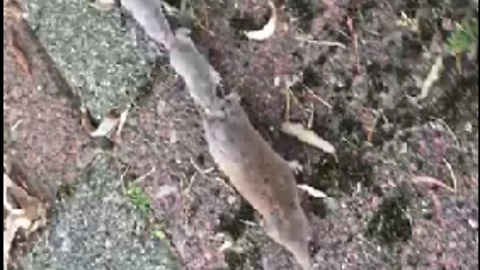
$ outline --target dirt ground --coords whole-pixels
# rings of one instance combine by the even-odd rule
[[[316,269],[476,269],[478,265],[478,88],[477,40],[467,50],[453,55],[445,49],[457,22],[478,17],[478,3],[466,1],[323,1],[295,0],[275,1],[278,15],[275,34],[263,42],[248,40],[242,34],[242,30],[261,27],[269,17],[267,2],[255,0],[205,1],[194,7],[197,27],[193,33],[195,40],[221,75],[226,90],[238,92],[253,124],[265,138],[285,159],[298,161],[304,168],[297,175],[298,182],[320,189],[337,201],[338,208],[328,207],[325,201],[300,192],[302,203],[314,232],[311,247]],[[115,148],[114,155],[131,180],[150,172],[142,183],[150,199],[155,218],[164,225],[166,235],[186,269],[297,269],[290,255],[266,237],[259,225],[257,214],[242,199],[214,165],[207,151],[199,116],[180,79],[167,66],[159,66],[155,71],[153,84],[138,98],[125,126],[120,145]],[[21,136],[22,128],[48,130],[54,133],[28,139],[29,144],[20,146],[7,144],[4,136],[4,147],[23,150],[21,157],[31,172],[42,171],[68,174],[67,165],[75,163],[63,149],[82,149],[87,144],[80,128],[78,114],[47,109],[58,103],[61,108],[73,108],[74,98],[49,100],[53,93],[26,98],[9,94],[4,73],[4,126],[12,127],[18,117],[8,106],[16,104],[32,117],[38,114],[26,112],[30,102],[46,102],[46,115],[59,117],[59,124],[53,127],[50,118],[42,117],[33,124],[19,125],[17,131]],[[335,146],[339,162],[330,156],[281,133],[280,126],[287,116],[286,96],[290,99],[289,120],[306,124],[311,122],[311,129]],[[416,99],[438,56],[443,60],[443,67],[425,99]],[[43,143],[53,136],[61,143],[52,148]],[[52,161],[39,163],[35,156],[52,156]],[[434,179],[445,186],[425,181],[425,176]]]

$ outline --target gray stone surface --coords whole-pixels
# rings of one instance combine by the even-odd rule
[[[75,188],[74,194],[55,206],[55,213],[49,223],[48,230],[34,246],[32,251],[22,258],[21,264],[25,270],[112,270],[116,269],[129,270],[165,270],[182,269],[167,243],[155,237],[152,232],[145,230],[145,221],[123,193],[120,183],[120,176],[114,166],[109,165],[107,158],[99,158],[89,172]]]
[[[137,87],[143,85],[148,81],[153,65],[147,61],[148,47],[142,42],[138,44],[136,36],[139,32],[122,29],[119,8],[109,12],[101,12],[90,6],[90,1],[53,0],[49,1],[37,0],[26,0],[27,19],[45,48],[52,57],[58,68],[74,90],[76,94],[80,96],[95,118],[100,119],[110,109],[115,106],[123,107],[129,99],[126,93],[135,93]]]

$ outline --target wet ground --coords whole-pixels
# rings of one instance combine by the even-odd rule
[[[317,269],[472,269],[478,268],[478,69],[477,61],[478,3],[464,1],[447,2],[435,1],[275,1],[278,18],[274,35],[261,43],[246,39],[240,31],[261,26],[270,15],[265,0],[221,1],[204,0],[194,5],[195,25],[193,36],[212,64],[220,73],[226,90],[238,92],[253,124],[285,159],[298,161],[304,168],[297,176],[297,181],[322,190],[337,201],[338,207],[333,209],[322,200],[301,193],[302,203],[314,231],[311,251]],[[141,186],[148,198],[148,217],[160,225],[174,252],[186,269],[296,269],[290,256],[266,237],[259,225],[257,216],[228,183],[228,179],[216,170],[206,148],[198,114],[181,81],[170,68],[159,63],[151,74],[153,82],[131,97],[135,102],[122,133],[122,141],[111,154],[114,165],[111,169],[124,174],[125,183],[144,175]],[[47,182],[51,179],[80,179],[78,170],[67,170],[76,163],[85,163],[80,154],[95,148],[79,125],[76,94],[33,92],[31,86],[12,87],[15,79],[28,77],[14,61],[4,62],[4,126],[6,131],[22,119],[13,138],[4,135],[4,147],[15,153],[8,153],[24,163],[25,170]],[[335,146],[339,162],[330,156],[281,133],[280,126],[286,119],[286,95],[290,98],[289,119],[306,125]],[[426,79],[439,58],[443,66],[425,98],[420,98]],[[89,109],[102,113],[102,104],[116,103],[106,94],[105,100]],[[39,56],[33,49],[28,56],[33,62]],[[33,79],[42,67],[32,65]],[[439,181],[434,185],[425,181],[426,177]],[[69,188],[78,185],[65,180]],[[34,81],[32,85],[42,85],[42,81]],[[58,142],[52,145],[51,138]]]

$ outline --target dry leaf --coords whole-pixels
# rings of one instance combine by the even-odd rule
[[[9,255],[13,240],[18,229],[22,228],[28,233],[35,231],[40,226],[45,225],[46,215],[46,210],[43,205],[38,199],[31,196],[22,188],[15,184],[8,175],[4,173],[3,186],[4,184],[4,210],[6,210],[6,214],[4,224],[4,266],[6,270],[9,259]],[[10,193],[15,200],[20,206],[20,208],[15,208],[8,200],[9,191],[12,191]]]
[[[31,71],[31,67],[29,62],[27,59],[26,55],[19,45],[18,45],[16,40],[15,39],[15,35],[10,36],[12,39],[10,43],[10,47],[12,52],[13,53],[15,62],[20,66],[23,72],[27,77],[29,79],[31,79],[32,72]]]
[[[281,127],[281,131],[287,134],[295,137],[301,141],[311,145],[320,149],[329,154],[335,155],[335,150],[334,146],[320,137],[314,132],[310,130],[304,128],[302,124],[289,122],[284,122]]]
[[[19,228],[27,229],[31,224],[30,219],[26,218],[23,211],[15,212],[7,215],[4,225],[4,243],[3,247],[4,251],[4,269],[6,269],[9,261],[9,255],[12,243],[16,233]]]
[[[109,137],[118,125],[120,121],[120,116],[116,112],[112,110],[106,115],[98,127],[92,132],[89,134],[93,137]]]
[[[301,184],[296,186],[298,187],[298,188],[306,192],[311,196],[315,198],[327,198],[328,196],[323,192],[319,190],[305,184]]]
[[[269,1],[269,4],[271,8],[272,12],[271,16],[267,23],[263,26],[263,28],[259,30],[249,31],[244,31],[244,33],[248,39],[261,41],[266,39],[273,35],[274,31],[275,31],[276,19],[276,11],[273,2]]]

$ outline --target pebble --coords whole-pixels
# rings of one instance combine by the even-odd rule
[[[479,229],[478,228],[478,221],[472,219],[468,219],[468,223],[471,228],[475,230]]]

